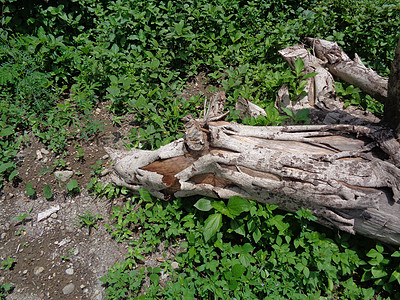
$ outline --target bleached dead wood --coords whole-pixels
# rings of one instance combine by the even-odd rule
[[[144,188],[158,198],[181,197],[195,195],[203,195],[216,198],[227,198],[237,195],[263,203],[275,204],[285,210],[294,212],[302,207],[311,209],[318,218],[319,223],[353,233],[359,233],[384,242],[400,245],[400,156],[399,145],[391,130],[370,122],[369,117],[343,110],[328,82],[334,81],[315,57],[298,47],[293,50],[301,54],[292,55],[291,49],[287,51],[288,61],[302,55],[307,67],[318,70],[321,77],[310,80],[309,93],[301,104],[288,102],[294,109],[308,107],[314,110],[315,120],[330,124],[274,127],[254,127],[225,122],[223,110],[225,99],[224,92],[217,93],[212,100],[208,111],[203,119],[185,118],[185,137],[154,151],[134,150],[123,152],[111,149],[107,149],[114,163],[113,181],[118,185],[125,186],[133,190]],[[346,115],[349,124],[332,124],[325,118],[331,113]],[[244,112],[250,115],[266,113],[243,100]],[[324,104],[332,103],[332,107]]]

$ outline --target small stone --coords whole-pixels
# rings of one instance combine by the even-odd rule
[[[109,155],[107,154],[102,157],[103,160],[107,160],[109,157]]]
[[[100,108],[96,108],[95,112],[97,115],[101,113],[101,109]]]
[[[21,273],[26,274],[28,273],[28,270],[25,270]]]
[[[40,150],[37,150],[36,153],[36,159],[39,160],[43,159],[43,156]]]
[[[56,219],[58,217],[57,213],[52,213],[50,217],[53,219]]]
[[[46,155],[50,153],[49,152],[47,149],[43,148],[40,149],[41,153],[42,153]]]
[[[81,286],[80,284],[80,288],[83,289],[86,287],[83,283]]]
[[[6,233],[2,233],[0,237],[1,239],[5,239],[6,237]]]
[[[35,275],[39,275],[40,273],[44,271],[44,268],[42,267],[35,267],[34,269],[34,273]]]
[[[177,262],[173,262],[171,263],[171,267],[173,270],[177,270],[179,268],[179,264]]]
[[[51,207],[45,211],[38,214],[37,221],[39,222],[46,219],[47,218],[60,209],[60,206],[58,205],[54,207]]]
[[[70,179],[73,175],[73,171],[55,171],[54,173],[55,177],[61,181],[65,182],[66,181]]]
[[[88,289],[86,287],[83,291],[84,293],[88,293]]]
[[[74,269],[73,268],[69,268],[66,270],[66,274],[69,275],[73,275],[74,271]]]
[[[76,286],[72,283],[71,283],[67,285],[62,289],[63,294],[66,295],[71,294],[73,291],[75,287]]]

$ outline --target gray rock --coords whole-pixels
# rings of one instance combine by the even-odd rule
[[[35,275],[39,275],[40,273],[44,271],[44,268],[42,267],[35,267],[34,269],[34,273]]]
[[[70,268],[66,269],[66,274],[69,275],[73,275],[74,271],[74,269],[73,268]]]
[[[37,150],[36,153],[36,159],[39,160],[43,159],[43,156],[40,150]]]
[[[56,207],[51,207],[45,211],[38,214],[37,221],[39,222],[46,219],[47,218],[51,215],[56,212],[60,209],[60,206],[58,205],[54,206]]]
[[[171,267],[174,271],[175,270],[179,268],[179,264],[178,263],[174,261],[174,262],[171,263]]]
[[[40,149],[41,153],[43,153],[45,155],[49,154],[49,151],[47,149],[43,148]]]
[[[7,234],[6,233],[2,233],[0,238],[3,239],[5,239]]]
[[[73,176],[74,172],[72,171],[55,171],[54,173],[55,177],[61,181],[65,182],[66,181],[68,180]]]
[[[66,295],[71,294],[73,291],[75,287],[76,286],[72,283],[71,283],[67,285],[62,289],[63,294]]]

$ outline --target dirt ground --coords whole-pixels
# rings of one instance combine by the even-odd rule
[[[127,135],[131,127],[128,115],[124,119],[121,126],[112,125],[111,116],[107,111],[107,103],[103,103],[96,109],[94,117],[105,125],[104,130],[94,139],[85,140],[79,143],[83,151],[84,159],[79,159],[75,141],[72,137],[65,156],[57,156],[49,150],[31,134],[29,141],[17,156],[19,163],[19,182],[13,185],[9,183],[5,186],[0,197],[0,261],[10,258],[15,260],[12,269],[0,270],[0,284],[12,283],[15,289],[6,299],[105,299],[104,288],[99,280],[113,264],[123,259],[127,251],[127,246],[114,241],[103,225],[108,222],[112,207],[118,200],[99,199],[92,195],[85,189],[91,178],[92,166],[101,160],[101,166],[106,169],[110,163],[103,146],[122,147],[122,137]],[[81,192],[70,196],[66,191],[64,183],[57,179],[54,172],[58,170],[74,171],[72,178],[78,181]],[[98,230],[93,229],[89,236],[87,227],[79,227],[78,216],[87,213],[104,216],[98,223]],[[42,193],[44,185],[50,185],[53,193],[53,198],[47,200]],[[59,209],[43,220],[38,221],[38,215],[51,208]],[[36,194],[33,198],[26,195],[26,182],[31,182]],[[24,223],[13,219],[32,210]],[[62,158],[65,162],[65,166],[52,167],[56,161]],[[107,176],[102,178],[107,183]]]
[[[100,180],[106,184],[109,180],[106,174],[112,164],[103,147],[110,147],[125,150],[126,137],[134,125],[134,115],[126,115],[117,124],[112,122],[113,117],[108,110],[110,103],[102,102],[96,109],[93,115],[95,120],[101,122],[104,130],[91,139],[77,141],[71,136],[65,155],[56,155],[48,149],[28,132],[29,140],[17,156],[19,167],[19,180],[13,184],[7,183],[0,195],[0,262],[9,258],[15,259],[12,269],[0,269],[0,284],[12,283],[14,287],[7,299],[105,299],[104,287],[99,279],[117,262],[122,260],[128,252],[128,245],[117,243],[106,230],[104,225],[109,222],[113,206],[122,206],[127,199],[121,198],[112,200],[102,199],[90,194],[85,188],[92,178],[90,174],[97,162],[105,171]],[[211,94],[206,88],[204,73],[191,80],[182,96],[187,99],[200,93],[207,96]],[[73,171],[72,179],[76,179],[82,192],[72,196],[66,192],[66,183],[57,179],[54,171]],[[83,215],[87,212],[104,217],[98,223],[98,229],[92,229],[89,236],[88,229],[78,225],[78,215]],[[172,260],[176,252],[174,249],[161,249],[147,258],[145,265],[154,267],[160,264],[158,257],[162,254],[163,258]],[[53,197],[48,201],[43,195],[43,188],[46,184],[51,186]],[[38,215],[52,208],[59,209],[39,222]],[[27,196],[26,185],[30,181],[37,195],[31,197]],[[30,211],[24,223],[13,219]],[[65,160],[62,166],[52,167],[61,159]],[[80,157],[78,150],[79,145],[84,155]],[[168,274],[164,274],[162,280],[168,280]],[[204,104],[199,103],[199,108]]]

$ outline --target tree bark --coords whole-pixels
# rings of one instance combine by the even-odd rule
[[[391,244],[400,245],[400,147],[391,130],[381,126],[355,109],[343,112],[334,92],[330,86],[334,78],[323,68],[323,64],[301,47],[297,46],[283,53],[289,62],[302,54],[306,67],[317,69],[320,76],[309,81],[307,97],[295,103],[278,95],[276,103],[296,109],[307,107],[313,110],[313,120],[321,125],[253,127],[223,121],[225,97],[223,92],[217,93],[211,101],[208,111],[204,119],[185,118],[185,137],[154,151],[137,150],[125,151],[106,149],[115,163],[112,178],[115,184],[134,190],[144,188],[158,198],[183,197],[197,195],[226,199],[236,195],[263,203],[276,204],[282,209],[293,212],[303,207],[312,210],[319,223],[329,227],[335,227],[353,234],[358,233]],[[242,98],[240,106],[246,115],[266,113]],[[336,124],[331,121],[334,113],[345,115],[349,124]]]
[[[393,62],[392,62],[388,85],[388,98],[385,103],[384,116],[384,121],[394,130],[396,135],[399,140],[400,136],[400,39],[399,39],[394,58]]]

